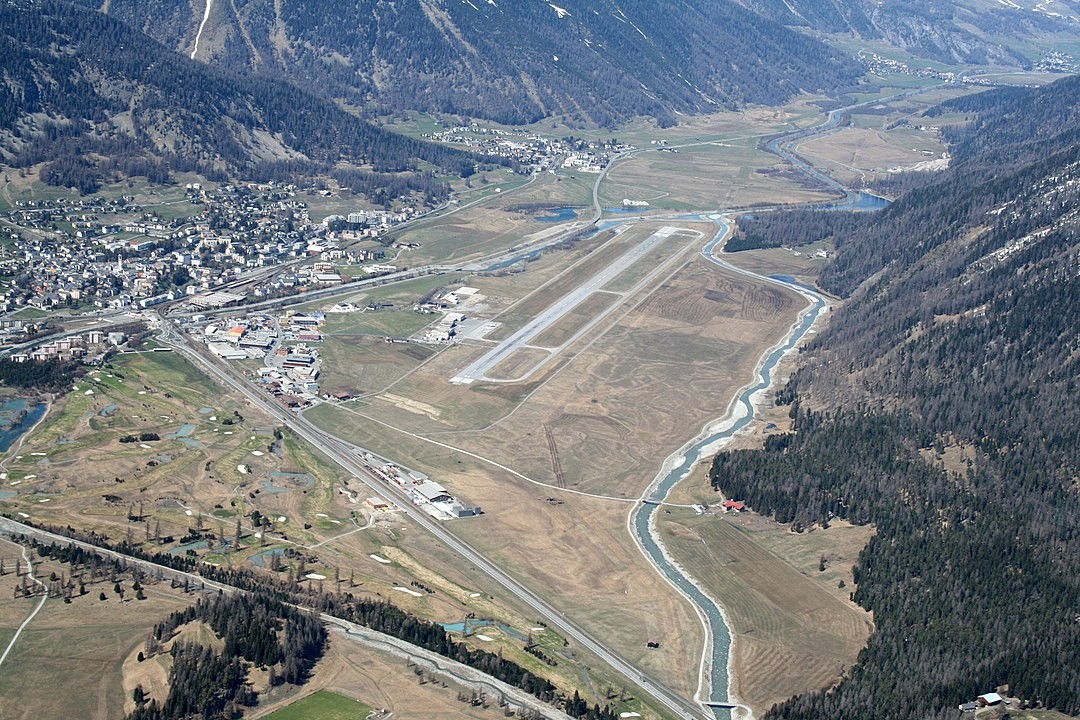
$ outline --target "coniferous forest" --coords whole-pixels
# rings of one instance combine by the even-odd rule
[[[327,641],[326,629],[318,618],[260,593],[248,595],[218,595],[202,598],[191,607],[171,614],[153,629],[153,645],[168,641],[180,627],[194,621],[205,622],[225,644],[220,654],[209,647],[178,641],[172,645],[168,696],[161,702],[155,699],[137,703],[137,709],[128,716],[128,720],[176,720],[193,717],[215,720],[238,717],[239,708],[255,705],[257,696],[247,683],[248,669],[253,666],[270,668],[270,685],[286,683],[297,685],[305,683],[311,669],[322,655]]]
[[[245,594],[221,595],[201,599],[192,607],[171,614],[154,628],[153,641],[164,644],[181,625],[197,620],[207,623],[226,644],[221,654],[177,642],[172,649],[176,677],[170,676],[170,695],[162,702],[144,702],[128,720],[170,720],[187,716],[194,698],[217,698],[223,700],[206,719],[232,718],[244,705],[253,705],[258,698],[245,687],[247,663],[275,668],[272,678],[275,683],[302,684],[325,649],[326,631],[320,619],[297,608],[308,608],[379,631],[479,670],[555,706],[561,706],[568,715],[585,720],[613,720],[618,714],[609,706],[591,705],[577,695],[568,698],[554,684],[501,655],[473,648],[452,638],[441,625],[413,616],[389,602],[300,586],[294,578],[282,579],[248,568],[205,565],[190,557],[175,555],[124,542],[114,546],[101,534],[79,532],[70,527],[46,527],[50,531],[134,557],[232,586]],[[113,564],[126,568],[127,564],[74,545],[46,544],[22,537],[41,557],[52,557],[77,567]],[[201,589],[185,579],[182,585],[186,589]]]
[[[477,163],[506,164],[505,159],[476,155],[443,145],[428,143],[385,130],[287,82],[264,77],[244,77],[188,59],[108,15],[57,0],[10,2],[0,5],[0,65],[9,81],[0,85],[0,154],[7,164],[23,169],[45,163],[39,175],[45,183],[91,192],[120,175],[144,175],[157,183],[168,180],[170,171],[197,171],[212,179],[289,180],[325,173],[340,162],[369,167],[375,172],[416,174],[411,182],[439,187],[417,169],[423,160],[450,174],[470,174]]]
[[[610,127],[636,116],[650,115],[666,126],[676,123],[678,113],[700,112],[749,103],[779,103],[801,92],[856,86],[862,71],[857,61],[815,38],[789,29],[739,4],[706,0],[591,0],[573,7],[544,2],[430,2],[375,0],[370,2],[235,0],[232,13],[213,18],[230,39],[223,47],[200,55],[209,63],[238,73],[287,79],[356,105],[373,105],[384,111],[419,110],[489,118],[510,124],[532,123],[549,116]],[[167,0],[113,0],[106,12],[170,45],[187,48],[201,18],[188,5]],[[100,2],[76,0],[97,10]]]
[[[951,168],[877,214],[806,213],[757,217],[746,223],[747,232],[769,240],[831,237],[837,244],[836,259],[821,272],[820,286],[848,296],[821,334],[802,349],[798,370],[778,395],[794,417],[793,432],[769,437],[763,450],[721,453],[712,464],[712,485],[799,530],[837,518],[875,525],[877,533],[857,560],[853,600],[873,613],[877,630],[837,688],[794,698],[773,709],[770,718],[955,718],[957,704],[1005,683],[1023,700],[1075,714],[1080,712],[1080,335],[1080,224],[1077,213],[1080,80],[1068,79],[1042,89],[1013,89],[952,102],[950,109],[971,113],[971,123],[951,135],[954,153]]]

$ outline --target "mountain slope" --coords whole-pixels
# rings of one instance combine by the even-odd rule
[[[856,62],[813,39],[789,30],[733,3],[704,0],[591,0],[561,5],[543,0],[408,0],[341,3],[331,0],[235,0],[214,3],[199,41],[198,58],[230,68],[293,79],[329,96],[390,109],[410,108],[482,116],[519,124],[555,114],[609,124],[643,113],[671,121],[675,112],[697,112],[747,102],[780,102],[801,91],[826,91],[853,84],[862,71]],[[112,0],[109,13],[185,52],[193,51],[202,11],[183,0]]]
[[[1072,0],[1060,0],[1051,4],[1026,0],[1021,3],[989,0],[895,0],[888,2],[873,0],[741,0],[744,5],[777,22],[788,26],[812,28],[823,32],[851,34],[858,38],[883,40],[891,45],[932,60],[949,63],[1027,67],[1032,63],[1025,51],[1031,41],[1059,34],[1075,35],[1080,18],[1080,4]]]
[[[72,172],[92,175],[101,158],[161,167],[197,168],[208,173],[237,172],[252,176],[286,161],[295,167],[327,167],[341,160],[389,171],[409,170],[419,157],[453,170],[476,160],[463,153],[405,138],[375,127],[289,84],[267,79],[234,77],[181,56],[113,18],[65,3],[47,0],[34,3],[6,3],[0,7],[0,66],[6,82],[0,84],[0,150],[8,163],[24,166],[61,158]]]
[[[822,273],[821,283],[851,295],[805,352],[782,398],[793,403],[796,433],[771,437],[762,452],[723,453],[713,463],[713,484],[730,496],[745,498],[759,511],[805,526],[838,516],[876,525],[879,531],[857,561],[855,601],[875,614],[876,632],[845,679],[832,691],[797,697],[772,710],[772,718],[955,718],[958,704],[1005,683],[1020,697],[1074,714],[1080,710],[1080,293],[1080,81],[1072,77],[1045,88],[1003,91],[949,104],[979,109],[979,118],[952,139],[955,164],[925,187],[910,193],[877,216],[817,215],[840,241],[835,262]],[[772,230],[783,233],[786,225],[774,220]]]

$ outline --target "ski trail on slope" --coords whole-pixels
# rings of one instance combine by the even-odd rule
[[[203,17],[198,28],[194,43],[194,48],[189,57],[194,60],[198,51],[200,39],[210,15],[213,0],[206,0],[206,5]]]

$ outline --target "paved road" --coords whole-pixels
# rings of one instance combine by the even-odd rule
[[[411,502],[402,489],[377,477],[362,457],[365,450],[324,432],[300,416],[287,410],[246,381],[201,353],[181,334],[176,333],[170,325],[162,321],[162,342],[173,347],[226,386],[234,389],[302,438],[316,446],[343,468],[381,495],[386,496],[409,517],[519,600],[543,616],[551,626],[555,627],[603,660],[676,716],[688,720],[708,717],[696,704],[683,698],[656,680],[646,675],[589,635],[555,608],[498,567],[483,555],[448,531],[437,521]]]

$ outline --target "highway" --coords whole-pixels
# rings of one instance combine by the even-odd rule
[[[541,615],[547,622],[622,674],[632,683],[677,717],[698,720],[708,717],[699,706],[683,698],[656,680],[644,674],[588,634],[555,608],[498,567],[479,552],[459,539],[410,500],[401,488],[376,476],[363,457],[365,450],[321,430],[302,417],[289,411],[246,381],[199,352],[182,333],[177,332],[170,323],[157,316],[156,321],[161,330],[160,342],[172,347],[227,387],[234,389],[300,437],[317,447],[349,473],[391,501],[415,522],[522,602]]]

